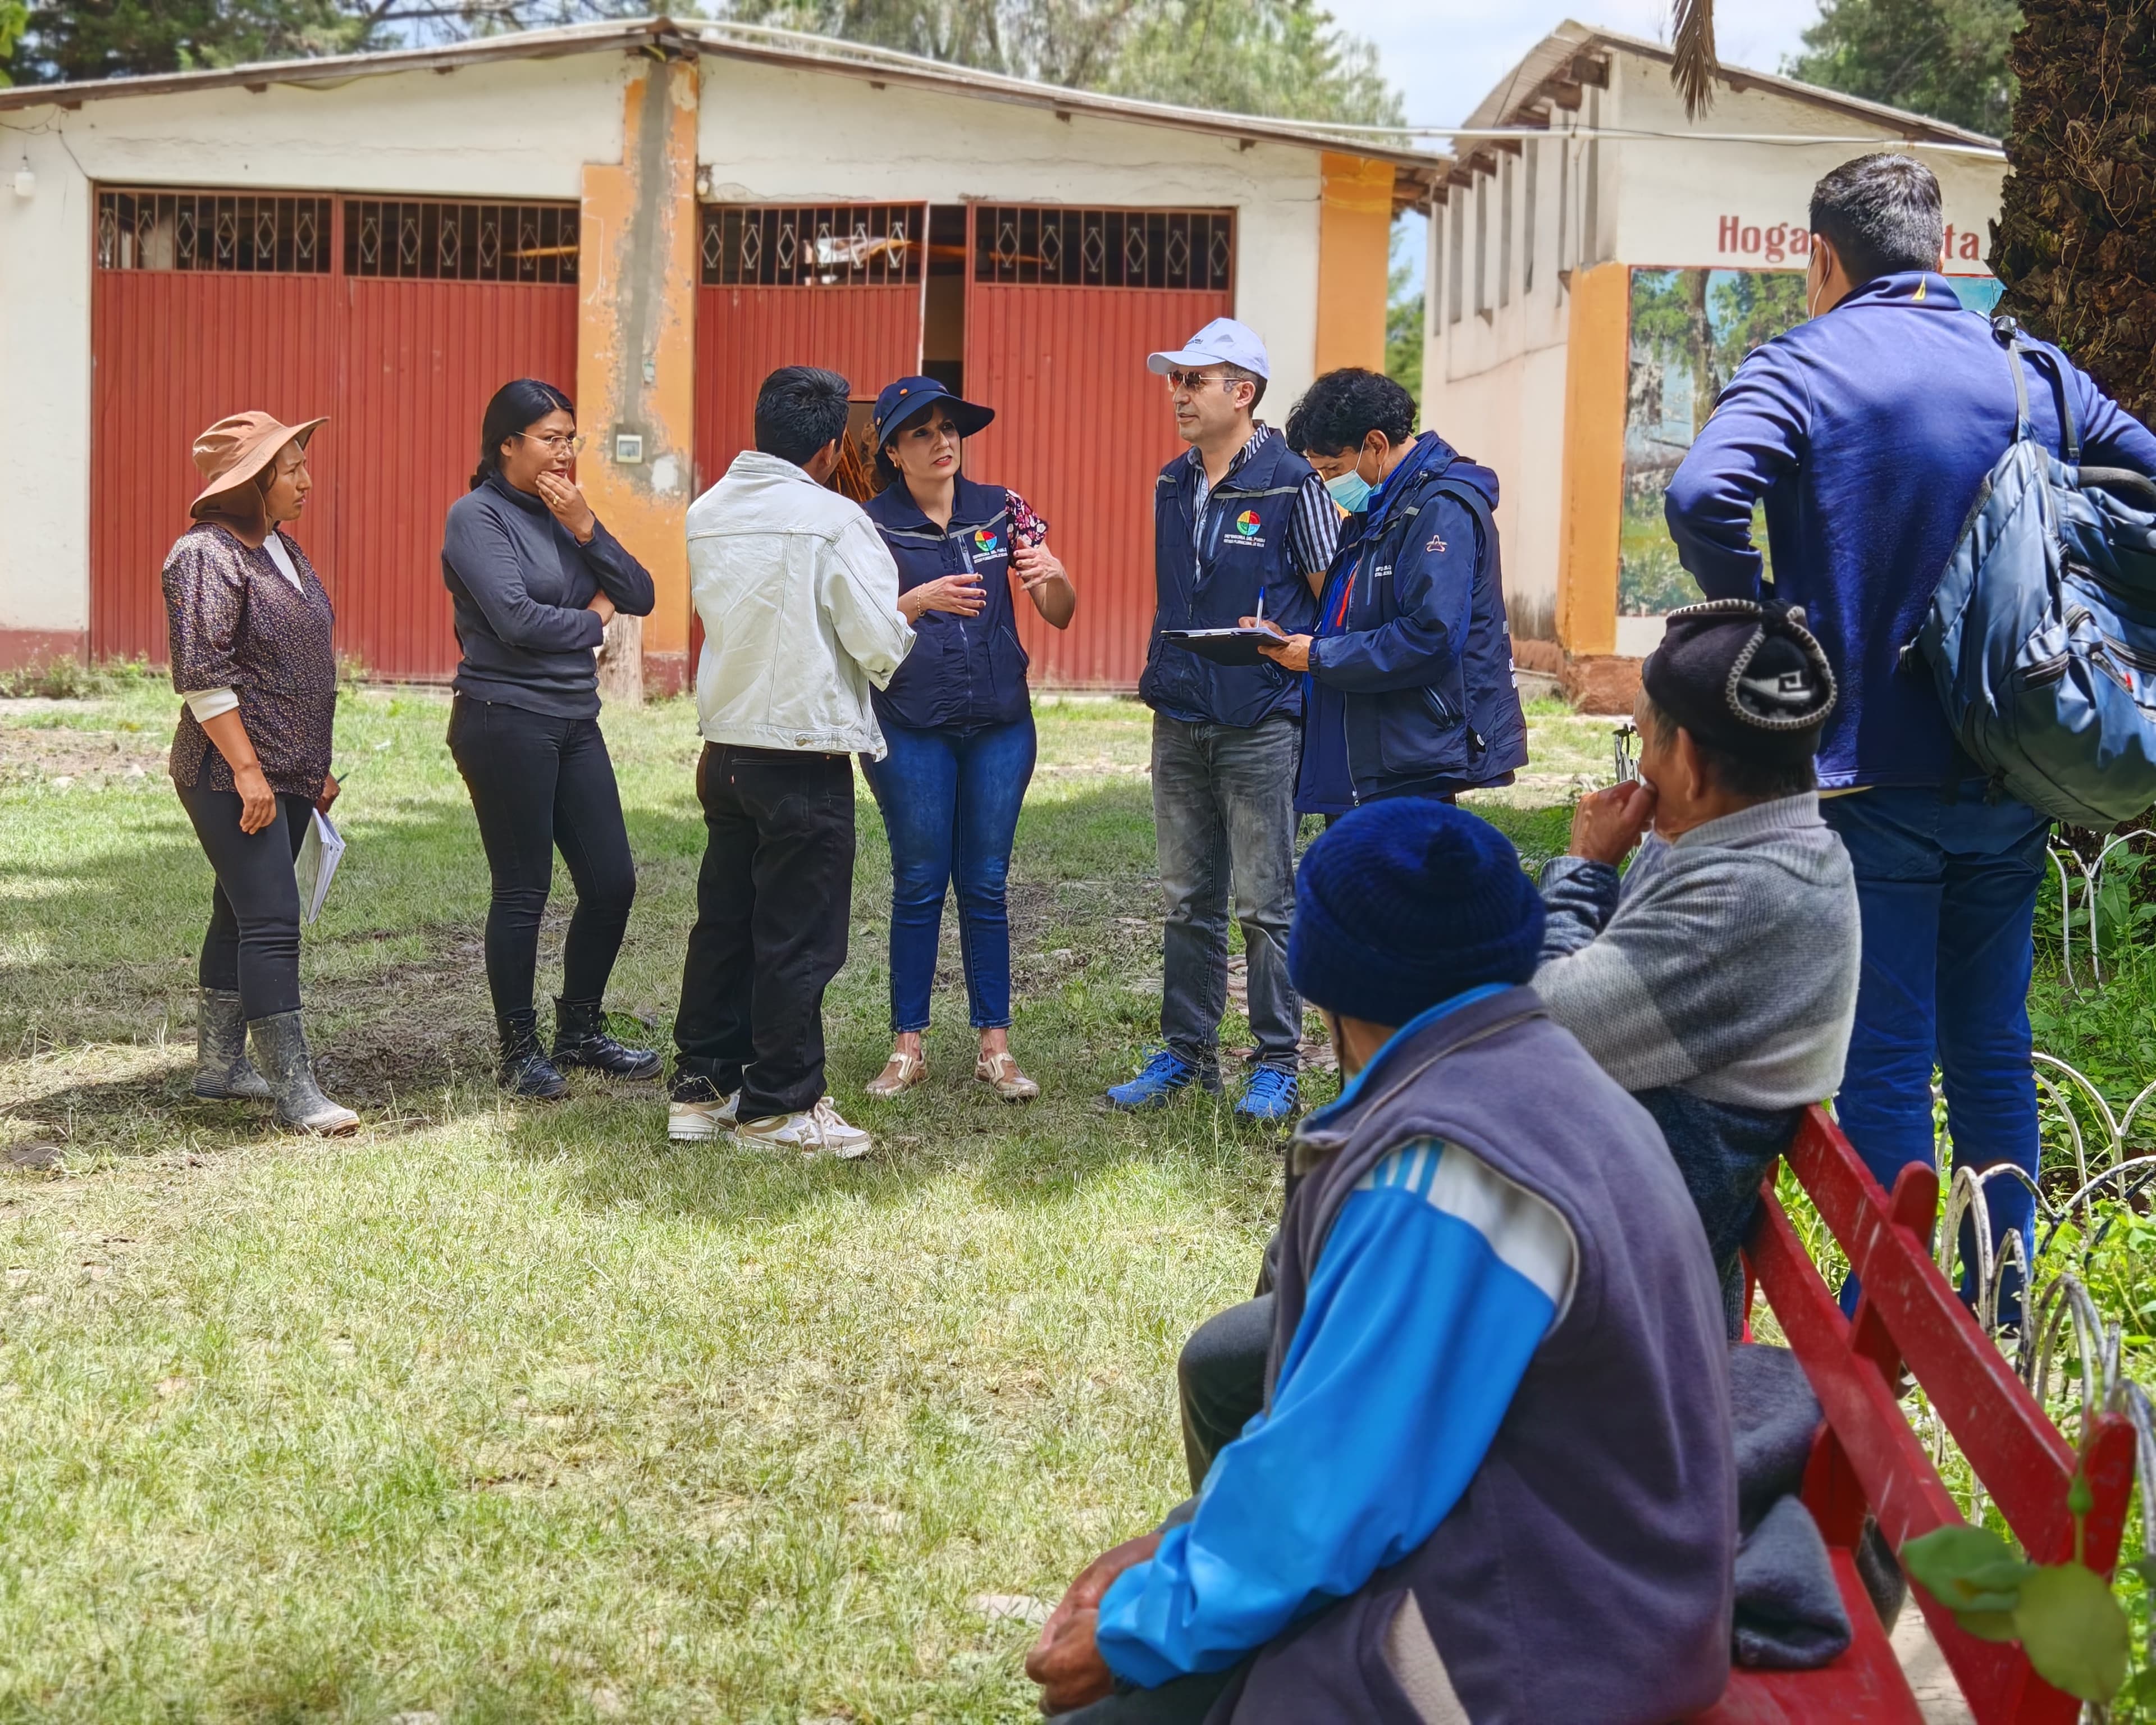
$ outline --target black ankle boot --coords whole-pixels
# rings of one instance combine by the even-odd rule
[[[497,1079],[502,1086],[519,1096],[537,1100],[558,1100],[568,1095],[567,1086],[540,1045],[536,1034],[535,1010],[530,1009],[496,1017],[502,1051]]]
[[[661,1056],[655,1051],[623,1045],[607,1034],[605,1014],[600,1001],[572,1001],[557,998],[556,1032],[552,1058],[557,1067],[581,1067],[598,1070],[614,1078],[644,1081],[658,1077],[662,1065]]]

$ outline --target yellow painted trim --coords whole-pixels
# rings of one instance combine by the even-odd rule
[[[1394,170],[1391,163],[1326,151],[1322,157],[1317,323],[1314,360],[1317,373],[1349,365],[1382,371],[1384,366],[1387,297]]]
[[[1561,645],[1573,655],[1611,655],[1615,650],[1629,341],[1630,266],[1613,260],[1574,274],[1571,280],[1556,629]]]
[[[585,492],[601,519],[654,577],[658,603],[643,628],[643,650],[659,690],[678,688],[685,676],[690,617],[685,529],[694,480],[695,313],[698,239],[696,179],[699,70],[693,63],[646,64],[633,72],[625,85],[622,160],[584,167],[581,210],[578,400],[580,429],[589,439],[578,471]],[[643,460],[633,465],[616,461],[616,437],[625,432],[643,438]]]

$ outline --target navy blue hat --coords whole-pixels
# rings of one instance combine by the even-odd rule
[[[1507,837],[1476,815],[1433,799],[1404,798],[1368,803],[1349,813],[1311,845],[1299,868],[1288,960],[1291,980],[1305,1000],[1336,1013],[1396,1029],[1443,1000],[1484,983],[1526,983],[1535,972],[1546,920],[1543,901]]]
[[[950,412],[962,438],[975,435],[993,420],[995,410],[963,400],[935,379],[921,376],[903,377],[883,388],[875,400],[872,417],[875,441],[880,449],[903,423],[929,404],[941,400]]]

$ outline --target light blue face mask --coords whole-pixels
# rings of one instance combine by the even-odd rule
[[[1345,473],[1326,480],[1325,486],[1328,493],[1338,505],[1351,514],[1365,511],[1373,489],[1355,470],[1352,469]]]

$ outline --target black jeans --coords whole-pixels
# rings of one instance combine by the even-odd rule
[[[846,957],[855,846],[855,799],[850,757],[706,744],[696,782],[708,834],[698,882],[698,916],[690,936],[675,1033],[680,1077],[707,1079],[721,1094],[742,1090],[737,1117],[743,1122],[809,1110],[824,1095],[824,993]]]
[[[250,836],[239,829],[244,801],[237,793],[185,787],[176,788],[217,877],[212,916],[201,950],[198,975],[202,988],[239,992],[244,1018],[251,1020],[299,1010],[300,902],[293,864],[310,823],[313,803],[306,798],[280,793],[276,815],[269,826]]]
[[[1275,1296],[1267,1293],[1223,1311],[1204,1322],[1188,1338],[1178,1361],[1179,1399],[1188,1469],[1194,1494],[1200,1489],[1214,1458],[1263,1407],[1265,1373],[1275,1323]]]
[[[459,695],[454,703],[448,742],[470,794],[493,883],[485,932],[485,964],[496,1016],[531,1009],[540,923],[552,881],[554,850],[558,846],[578,896],[564,945],[562,999],[580,1002],[601,1000],[634,904],[635,876],[611,760],[596,718],[558,718]]]

